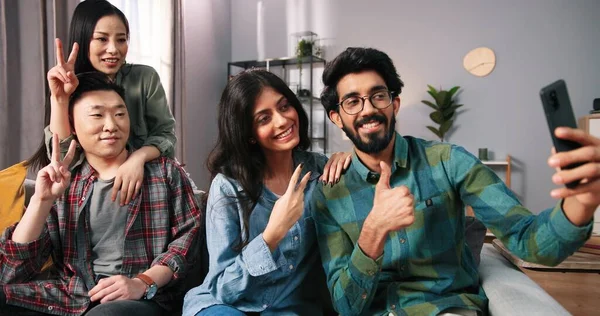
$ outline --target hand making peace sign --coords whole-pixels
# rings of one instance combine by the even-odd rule
[[[75,74],[74,67],[79,47],[77,43],[74,43],[72,50],[67,61],[64,61],[62,41],[56,37],[55,42],[57,65],[52,68],[48,71],[47,78],[52,96],[60,100],[70,96],[78,85],[78,80]]]
[[[35,187],[35,193],[42,201],[54,201],[62,195],[69,184],[71,175],[69,171],[69,166],[74,157],[75,153],[76,142],[72,140],[67,153],[61,161],[60,156],[60,148],[58,135],[54,133],[52,140],[52,158],[50,164],[40,170],[37,175]]]
[[[311,172],[307,172],[299,182],[303,164],[299,164],[296,168],[291,178],[286,191],[277,201],[274,206],[264,232],[263,237],[272,251],[285,236],[291,227],[300,219],[304,212],[304,191],[310,178]]]

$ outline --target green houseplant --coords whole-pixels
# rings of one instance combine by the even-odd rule
[[[310,39],[302,39],[297,43],[296,50],[297,65],[299,72],[299,82],[301,82],[302,70],[302,61],[303,57],[311,56],[313,52],[313,49],[314,41]]]
[[[444,89],[436,90],[433,86],[428,85],[429,90],[426,92],[434,98],[434,102],[426,100],[422,100],[422,102],[432,108],[434,111],[430,113],[430,117],[434,123],[438,124],[438,127],[430,126],[426,127],[431,131],[443,142],[447,133],[451,128],[455,118],[456,110],[464,105],[461,104],[457,104],[455,95],[460,88],[459,86],[455,86],[448,90],[442,90]]]
[[[314,41],[307,39],[302,39],[297,43],[296,52],[296,56],[299,60],[303,58],[304,57],[312,55]]]

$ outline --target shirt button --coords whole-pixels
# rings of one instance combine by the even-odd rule
[[[48,306],[48,310],[52,311],[53,310],[53,306]]]
[[[292,270],[293,270],[294,266],[293,265],[289,265],[289,269]]]
[[[268,306],[267,304],[264,304],[262,307],[266,309]]]
[[[82,196],[81,201],[85,201],[85,197],[83,197]]]
[[[367,297],[367,294],[365,293],[363,293],[361,297],[364,301]]]
[[[300,238],[298,236],[294,236],[294,240],[298,241],[297,240]]]
[[[396,307],[393,303],[390,307],[391,309],[395,309]]]
[[[399,240],[401,241],[400,242],[403,244],[407,241],[403,238]]]

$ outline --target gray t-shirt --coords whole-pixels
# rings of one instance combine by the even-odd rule
[[[122,207],[119,205],[120,197],[120,191],[114,203],[111,199],[112,190],[115,179],[107,180],[98,179],[94,184],[89,207],[90,236],[92,251],[92,266],[95,274],[115,275],[120,274],[123,255],[125,229],[128,212],[128,205]]]

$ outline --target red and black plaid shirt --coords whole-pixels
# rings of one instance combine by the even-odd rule
[[[89,221],[85,219],[87,202],[91,197],[93,184],[97,179],[94,169],[85,161],[74,173],[69,187],[62,197],[55,202],[51,210],[42,233],[38,239],[26,244],[12,242],[12,234],[16,225],[9,227],[0,238],[0,283],[4,289],[8,304],[24,307],[41,312],[60,315],[79,315],[85,312],[91,302],[87,293],[90,289],[89,277],[92,273]],[[155,265],[166,265],[174,271],[173,280],[166,286],[160,289],[154,300],[167,309],[183,295],[181,278],[185,274],[188,263],[198,251],[191,248],[201,226],[201,214],[191,186],[184,170],[173,160],[162,157],[145,164],[144,177],[141,193],[129,204],[121,274],[131,278]],[[59,275],[51,280],[32,281],[51,254]],[[77,240],[77,230],[85,232],[80,238],[79,246]],[[86,247],[79,250],[86,258],[79,259],[78,247]]]

